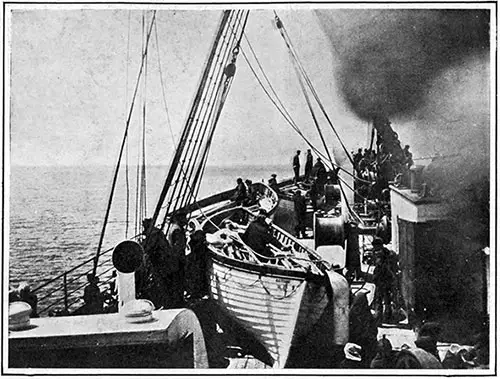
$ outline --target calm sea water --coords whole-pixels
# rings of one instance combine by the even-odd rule
[[[84,260],[93,257],[96,253],[110,191],[113,167],[12,167],[10,174],[10,195],[9,282],[11,287],[15,286],[21,281],[28,281],[33,288],[45,281],[64,272]],[[235,187],[236,178],[251,179],[255,181],[267,180],[272,173],[277,173],[278,179],[291,177],[291,168],[287,166],[239,166],[235,167],[208,167],[200,191],[200,199],[217,192]],[[103,248],[110,248],[125,239],[126,211],[126,188],[123,169],[117,187],[104,242]],[[156,166],[148,168],[147,177],[147,208],[149,213],[153,212],[167,172],[169,168]],[[135,167],[130,172],[130,218],[133,219],[135,199]],[[129,231],[128,236],[134,236],[133,226]]]

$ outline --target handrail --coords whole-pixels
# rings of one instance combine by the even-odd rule
[[[46,282],[39,286],[35,288],[32,292],[35,292],[43,288],[57,280],[62,278],[63,276],[68,274],[68,273],[72,272],[81,267],[95,260],[95,257],[93,257],[89,259],[70,269]],[[111,248],[100,254],[102,255],[101,256],[110,252],[115,248]]]
[[[57,280],[63,278],[65,274],[66,275],[91,262],[95,260],[95,257],[92,257],[88,259],[57,276],[53,278],[32,290],[33,293],[36,292],[42,288],[43,288]],[[101,253],[101,256],[110,252],[115,249],[113,247]],[[131,240],[135,239],[141,235],[141,233],[130,238],[130,240]],[[107,262],[109,261],[104,261]],[[101,266],[100,264],[99,267]]]
[[[82,298],[74,295],[79,291],[86,286],[86,282],[83,281],[83,277],[93,269],[89,266],[95,262],[95,257],[87,259],[66,271],[43,283],[31,292],[39,294],[38,302],[41,306],[38,312],[40,314],[44,313],[48,311],[59,304],[64,304],[65,311],[69,311],[75,304],[83,302]],[[100,269],[99,276],[106,276],[106,279],[100,283],[100,287],[109,283],[112,281],[110,273],[114,268],[111,263],[112,259],[109,253],[113,251],[114,247],[101,253],[101,258],[107,254],[106,259],[101,259],[96,267]],[[133,240],[137,239],[141,234],[129,238]],[[46,289],[41,295],[40,292],[42,289]],[[84,266],[89,265],[88,270]],[[61,296],[57,294],[61,290]],[[52,297],[55,301],[50,301]],[[47,303],[43,303],[47,300]]]

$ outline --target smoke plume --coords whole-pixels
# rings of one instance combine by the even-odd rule
[[[356,10],[317,11],[317,15],[332,44],[332,48],[338,59],[337,70],[334,75],[338,89],[349,108],[360,119],[368,121],[379,115],[389,117],[403,144],[410,144],[414,158],[439,154],[451,157],[435,160],[424,170],[425,181],[436,195],[441,196],[450,207],[450,212],[463,220],[464,235],[483,246],[488,245],[489,215],[490,98],[489,61],[489,10]]]
[[[332,35],[332,42],[341,59],[340,69],[337,76],[338,85],[345,100],[354,113],[360,118],[370,121],[378,114],[391,118],[411,115],[425,103],[430,84],[443,70],[458,63],[468,56],[487,54],[489,45],[489,11],[471,10],[373,10],[344,11],[348,24],[340,40]],[[357,19],[363,22],[356,23]]]

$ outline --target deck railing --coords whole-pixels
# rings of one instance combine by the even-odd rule
[[[68,314],[80,308],[83,304],[83,292],[87,282],[86,275],[92,272],[94,266],[95,256],[84,261],[61,274],[43,283],[32,291],[38,298],[38,314],[44,316],[49,315],[56,310],[62,314]],[[114,279],[112,273],[114,269],[112,262],[112,255],[113,247],[101,253],[97,269],[97,275],[100,279],[99,286],[102,293],[106,288]]]

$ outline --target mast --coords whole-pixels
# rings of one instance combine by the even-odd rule
[[[233,79],[236,68],[235,64],[249,11],[245,10],[228,10],[224,11],[195,96],[172,162],[168,173],[153,216],[151,226],[156,224],[163,210],[163,216],[162,227],[164,227],[167,219],[171,213],[187,204],[194,199],[201,182],[201,177],[205,167],[214,132]]]

